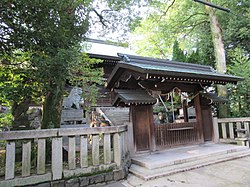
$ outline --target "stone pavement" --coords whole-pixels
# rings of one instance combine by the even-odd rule
[[[126,180],[119,183],[114,183],[113,185],[108,187],[116,187],[115,184],[119,187],[122,187],[121,184],[128,187],[134,186],[151,187],[172,187],[170,186],[179,187],[237,187],[250,187],[250,156],[246,157],[221,163],[200,168],[189,171],[184,172],[171,175],[166,177],[158,178],[153,180],[145,181],[137,177],[130,175]]]
[[[127,180],[119,182],[112,183],[107,185],[103,185],[102,187],[158,187],[250,187],[250,156],[242,158],[217,164],[208,166],[193,170],[175,174],[165,177],[154,179],[155,180],[145,181],[132,175],[128,176]]]

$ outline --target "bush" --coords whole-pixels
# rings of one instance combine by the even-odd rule
[[[6,129],[9,129],[11,127],[12,123],[12,115],[9,111],[8,113],[0,113],[0,131],[2,131]]]

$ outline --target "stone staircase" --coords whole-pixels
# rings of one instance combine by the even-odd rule
[[[132,158],[132,164],[129,170],[131,174],[132,174],[141,179],[145,180],[145,181],[167,176],[177,173],[187,171],[198,168],[239,158],[250,156],[250,149],[247,147],[232,145],[212,144],[210,145],[205,145],[205,147],[199,146],[190,146],[186,148],[178,148],[165,151],[161,152],[157,152],[150,155],[143,155]]]
[[[124,124],[125,122],[129,122],[129,108],[121,107],[102,107],[100,108],[101,110],[113,125],[115,125],[115,126]]]

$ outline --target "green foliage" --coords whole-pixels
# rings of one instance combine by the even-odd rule
[[[1,23],[0,27],[2,36],[1,39],[1,48],[0,59],[2,63],[3,72],[1,76],[3,79],[3,84],[1,84],[1,95],[6,95],[5,99],[11,100],[16,107],[12,107],[13,110],[24,110],[28,107],[21,106],[27,104],[27,97],[38,98],[43,101],[44,107],[44,114],[43,118],[47,126],[53,123],[52,127],[59,123],[60,115],[60,108],[65,81],[70,77],[70,68],[75,62],[80,51],[78,46],[88,29],[88,15],[90,11],[90,2],[74,1],[65,0],[61,1],[53,1],[49,0],[41,1],[31,1],[19,0],[9,1],[5,0],[1,4]],[[16,58],[17,54],[23,58],[21,62]],[[11,113],[21,114],[26,111],[14,112]],[[17,114],[15,117],[19,117]]]
[[[30,68],[30,64],[31,56],[29,52],[24,52],[17,50],[10,55],[5,54],[4,59],[2,62],[2,65],[0,65],[0,102],[5,103],[9,105],[13,104],[14,101],[18,103],[22,102],[27,95],[32,96],[34,101],[39,102],[39,98],[41,94],[41,85],[36,80],[35,73],[36,75],[36,70]]]
[[[228,14],[222,13],[223,12],[218,12],[218,16],[220,20],[223,32],[223,35],[225,43],[225,47],[228,49],[236,48],[240,48],[249,53],[250,52],[250,48],[249,44],[250,40],[250,20],[249,22],[250,16],[250,1],[245,1],[231,0],[229,1],[223,1],[223,6],[228,7],[229,7],[232,13]]]
[[[177,40],[174,42],[173,49],[173,53],[172,60],[174,61],[185,62],[186,60],[186,55],[185,55],[183,50],[180,49],[178,41]]]
[[[179,44],[179,48],[183,51],[185,51],[185,55],[190,56],[185,58],[179,50],[179,52],[175,51],[174,55],[176,52],[183,57],[178,56],[179,61],[183,61],[201,64],[207,64],[212,65],[214,61],[212,38],[210,34],[211,33],[209,25],[208,16],[205,12],[205,7],[191,1],[174,0],[176,1],[151,1],[149,14],[134,31],[135,38],[134,47],[139,54],[148,56],[164,58],[171,58],[176,60],[176,56],[172,57],[172,53],[176,46],[175,41],[177,40]]]
[[[87,30],[88,21],[86,17],[89,11],[88,8],[88,4],[83,5],[81,1],[71,1],[67,0],[59,1],[50,1],[52,0],[38,1],[15,0],[13,1],[4,0],[1,4],[1,30],[3,30],[4,38],[1,48],[5,52],[12,52],[12,50],[17,48],[19,49],[35,51],[40,51],[46,54],[52,54],[57,53],[57,48],[69,48],[76,43]]]
[[[200,61],[200,56],[198,48],[196,51],[192,51],[192,53],[190,54],[186,53],[185,55],[184,51],[179,47],[179,43],[177,40],[174,42],[173,51],[172,60],[175,61],[182,62],[195,63],[199,63]]]
[[[192,51],[192,53],[191,54],[187,56],[186,62],[195,63],[201,63],[201,60],[199,50],[197,49],[196,51]]]
[[[88,57],[86,53],[81,53],[80,57],[79,55],[79,60],[75,62],[75,63],[70,69],[71,77],[70,79],[71,85],[78,86],[82,87],[83,91],[83,97],[85,101],[85,105],[87,108],[96,104],[96,102],[98,95],[98,85],[103,85],[103,81],[101,77],[103,76],[103,73],[102,68],[98,68],[98,64],[102,62],[102,60],[91,58]],[[79,67],[76,70],[75,66]]]
[[[171,58],[173,44],[177,38],[180,48],[189,54],[193,53],[194,49],[198,49],[199,53],[199,64],[209,65],[214,66],[215,64],[214,50],[208,16],[205,10],[205,6],[199,3],[192,1],[173,0],[159,1],[150,1],[150,7],[148,12],[148,16],[145,17],[134,31],[133,47],[139,54],[148,56],[164,58]],[[249,52],[249,39],[250,33],[249,29],[250,9],[250,1],[243,1],[233,0],[229,1],[223,0],[216,0],[212,3],[231,9],[232,13],[226,13],[218,10],[214,10],[219,19],[222,30],[226,50],[232,48],[239,47]],[[230,60],[226,62],[230,65]],[[193,57],[188,61],[192,61]]]
[[[7,128],[10,127],[11,127],[12,123],[12,115],[9,111],[8,113],[0,113],[0,131],[7,127]]]
[[[64,0],[58,1],[46,0],[42,1],[36,0],[32,1],[22,0],[3,0],[0,5],[1,13],[0,36],[0,58],[1,64],[0,81],[0,94],[1,102],[11,102],[9,103],[16,106],[11,108],[16,111],[12,112],[17,117],[25,112],[26,108],[22,106],[35,101],[43,104],[43,127],[45,128],[58,126],[60,119],[60,111],[64,92],[64,88],[66,81],[70,81],[74,85],[81,83],[85,91],[89,93],[86,97],[92,96],[87,100],[94,102],[94,95],[97,95],[95,84],[100,84],[101,80],[97,78],[102,75],[101,71],[95,69],[95,65],[98,61],[89,59],[86,55],[82,55],[80,44],[83,40],[89,30],[95,23],[100,22],[108,28],[119,29],[117,25],[128,25],[132,18],[132,13],[122,17],[116,10],[121,11],[126,9],[131,12],[131,5],[140,1],[112,1],[108,0],[100,2],[95,2],[91,0],[85,1],[80,1]],[[101,11],[100,3],[104,5],[105,10]],[[126,20],[123,22],[118,22],[121,20]]]
[[[230,54],[229,54],[232,59],[232,64],[229,68],[230,73],[244,78],[244,81],[239,82],[237,85],[230,85],[229,88],[230,93],[229,95],[231,114],[234,117],[249,117],[250,115],[250,65],[250,61],[249,56],[244,50],[237,48],[234,50],[230,51]]]

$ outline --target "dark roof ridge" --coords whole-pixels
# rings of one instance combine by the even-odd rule
[[[164,66],[166,65],[166,61],[168,66],[183,68],[184,67],[188,69],[194,69],[203,71],[216,72],[211,66],[202,65],[198,64],[182,62],[173,61],[166,59],[162,59],[149,57],[145,57],[133,55],[118,53],[118,56],[122,58],[123,60],[124,61],[128,63],[131,62],[135,62],[147,64],[158,63],[157,65]]]
[[[119,61],[122,60],[121,57],[115,56],[106,55],[98,54],[91,53],[87,53],[88,56],[92,58],[98,58],[102,59],[115,60]]]

